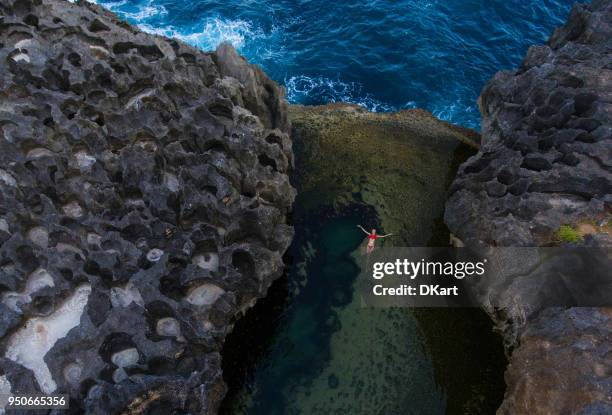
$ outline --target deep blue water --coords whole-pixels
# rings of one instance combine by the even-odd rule
[[[261,65],[272,78],[287,86],[289,100],[296,103],[315,104],[344,101],[357,103],[376,111],[385,111],[416,107],[428,109],[439,117],[464,126],[479,128],[479,116],[476,101],[481,89],[497,70],[514,68],[519,65],[529,45],[544,42],[556,27],[564,22],[574,0],[337,0],[97,0],[104,5],[145,30],[177,37],[206,50],[213,49],[223,40],[231,41],[250,61]]]

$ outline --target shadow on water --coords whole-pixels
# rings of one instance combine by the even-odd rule
[[[224,376],[230,388],[220,413],[228,414],[249,413],[281,414],[288,413],[290,393],[282,393],[296,390],[307,385],[323,370],[330,358],[330,337],[341,328],[335,310],[352,299],[352,283],[360,270],[349,256],[363,241],[363,235],[355,226],[362,223],[375,226],[374,211],[363,205],[346,208],[342,218],[336,217],[333,209],[323,209],[315,216],[296,215],[296,238],[286,257],[289,264],[287,273],[272,285],[267,296],[238,321],[223,350]]]
[[[363,205],[352,205],[339,212],[326,208],[308,215],[298,211],[295,216],[296,238],[287,256],[288,270],[285,276],[273,284],[268,295],[238,321],[223,350],[223,369],[229,392],[223,403],[221,414],[394,414],[493,413],[503,397],[503,372],[505,365],[500,339],[493,334],[487,317],[480,310],[419,310],[362,308],[353,292],[353,285],[359,270],[351,255],[359,255],[364,236],[355,226],[379,227],[373,208]]]

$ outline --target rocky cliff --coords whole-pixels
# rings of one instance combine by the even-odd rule
[[[239,57],[231,46],[223,45],[214,53],[204,53],[181,42],[142,33],[96,5],[55,0],[0,0],[0,394],[68,393],[72,412],[102,413],[215,413],[224,393],[219,351],[237,313],[253,304],[283,271],[282,257],[294,234],[286,219],[296,193],[287,179],[293,158],[283,91],[260,70]]]
[[[611,245],[610,224],[612,200],[612,1],[595,0],[591,5],[575,5],[566,25],[556,30],[546,45],[531,47],[521,67],[515,72],[499,72],[483,90],[480,100],[483,121],[481,150],[460,168],[446,207],[445,220],[451,231],[468,245],[519,246],[551,245],[569,243],[605,246]],[[525,322],[514,310],[489,310],[497,321],[505,327],[508,343],[515,347],[506,376],[507,392],[500,414],[600,414],[612,412],[612,312],[608,309],[588,309],[546,310],[534,314]],[[527,298],[530,288],[524,284],[507,293],[519,304]]]

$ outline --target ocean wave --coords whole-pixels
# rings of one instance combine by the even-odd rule
[[[484,84],[500,69],[512,69],[519,65],[529,45],[543,42],[555,26],[563,22],[574,0],[529,0],[510,2],[499,0],[484,2],[429,0],[380,0],[339,5],[327,0],[312,0],[301,2],[279,2],[244,0],[211,1],[147,0],[89,0],[109,9],[145,31],[179,39],[204,50],[213,50],[223,41],[232,43],[250,62],[261,65],[269,76],[286,84],[290,102],[306,104],[320,104],[343,101],[357,104],[374,111],[389,111],[418,106],[431,111],[442,119],[478,129],[480,117],[476,101]]]
[[[123,6],[127,4],[127,0],[119,0],[121,1],[111,2],[106,2],[102,4],[104,7],[109,9],[112,10],[115,8]],[[95,3],[97,3],[97,1],[95,0],[86,0]]]
[[[356,104],[365,108],[373,112],[383,112],[396,111],[395,107],[376,99],[371,95],[364,92],[361,84],[354,82],[344,82],[340,80],[333,80],[325,77],[319,76],[312,77],[304,75],[297,75],[284,80],[287,91],[287,100],[292,103],[313,104],[335,103],[340,102]]]
[[[457,102],[439,105],[441,104],[436,105],[431,111],[433,115],[440,119],[448,122],[462,125],[469,128],[478,129],[479,127],[479,123],[473,120],[477,120],[478,114],[477,108],[473,105],[468,105],[465,103],[458,101]]]
[[[130,12],[116,11],[120,16],[137,21],[145,20],[155,16],[163,15],[167,14],[167,10],[162,6],[145,6],[134,12]],[[117,3],[120,4],[121,2]]]
[[[262,31],[258,29],[254,29],[250,22],[242,20],[227,20],[216,17],[206,19],[200,26],[199,24],[200,29],[195,29],[190,31],[180,30],[173,26],[157,27],[144,23],[138,25],[142,30],[150,33],[179,39],[193,46],[206,50],[214,50],[217,46],[223,42],[228,42],[238,49],[244,46],[247,39],[253,39],[262,36]]]
[[[156,5],[154,0],[148,0],[143,3],[145,4],[130,4],[127,0],[111,1],[105,1],[87,0],[89,1],[97,3],[112,11],[121,17],[138,23],[157,16],[163,16],[168,14],[167,9],[162,5]]]

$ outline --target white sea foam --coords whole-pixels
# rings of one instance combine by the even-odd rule
[[[198,27],[191,31],[187,31],[179,30],[172,26],[161,27],[155,27],[147,23],[143,23],[138,25],[143,31],[150,33],[179,39],[187,43],[204,50],[214,50],[217,46],[223,42],[228,42],[238,49],[244,46],[246,41],[264,36],[263,30],[255,29],[250,22],[242,20],[228,20],[217,17],[212,17],[207,19]]]
[[[215,50],[220,43],[229,42],[237,49],[243,48],[247,42],[277,35],[286,25],[275,24],[268,34],[248,21],[240,19],[227,19],[216,16],[210,16],[200,23],[192,26],[178,28],[172,25],[163,26],[152,22],[150,18],[164,16],[169,12],[163,5],[154,4],[156,0],[149,0],[143,5],[127,10],[125,6],[129,4],[126,0],[121,1],[99,3],[122,17],[132,21],[142,30],[148,33],[179,39],[191,45],[204,50]],[[257,55],[265,59],[279,58],[282,54],[282,47],[270,47],[259,45],[257,49]],[[299,20],[293,19],[286,24],[291,24]]]
[[[112,11],[122,17],[128,19],[132,19],[138,22],[139,21],[148,19],[152,17],[165,15],[168,13],[166,8],[162,5],[155,5],[153,0],[148,0],[144,5],[135,5],[136,10],[123,10],[122,7],[128,5],[128,0],[121,0],[113,2],[104,2],[100,3],[96,0],[85,0],[91,3],[98,4]],[[77,0],[67,0],[74,3]]]
[[[165,7],[161,5],[153,5],[153,1],[150,0],[147,4],[139,8],[135,11],[131,11],[113,10],[122,17],[135,20],[137,22],[148,19],[155,16],[160,16],[165,15],[168,13]],[[109,4],[105,4],[105,6],[111,9],[119,7],[123,5],[118,3],[116,6],[112,6]]]
[[[415,0],[412,6],[417,9],[421,10],[430,8],[434,6],[435,1],[427,0]]]
[[[456,102],[450,103],[443,105],[439,105],[435,107],[431,111],[433,115],[442,120],[453,123],[463,125],[470,128],[478,128],[477,124],[467,119],[466,115],[477,111],[473,106],[465,105],[458,101]]]
[[[122,1],[112,2],[106,3],[108,2],[106,2],[101,5],[105,7],[105,8],[112,9],[114,8],[123,6],[127,4],[127,0],[120,0]]]
[[[385,103],[374,98],[369,94],[363,92],[363,88],[359,83],[334,80],[320,76],[312,77],[304,75],[299,75],[285,79],[285,85],[287,89],[287,99],[291,102],[299,103],[311,100],[332,103],[340,102],[356,104],[365,108],[373,112],[384,112],[397,110],[394,106]]]

